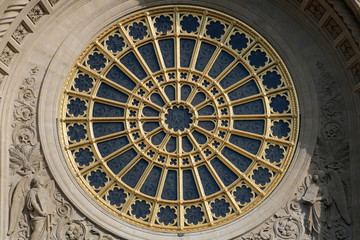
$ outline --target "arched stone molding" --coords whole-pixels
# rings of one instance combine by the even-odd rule
[[[60,2],[55,5],[43,0],[39,6],[44,7],[44,13],[49,13],[43,16],[39,10],[41,18],[36,21],[38,25],[29,32],[35,32],[19,42],[20,48],[14,47],[16,40],[14,32],[9,32],[12,27],[16,25],[14,20],[3,39],[11,36],[10,40],[0,43],[14,52],[7,66],[0,66],[5,74],[9,74],[8,81],[1,86],[6,91],[4,100],[14,102],[16,97],[11,97],[10,92],[16,92],[24,76],[28,76],[28,71],[36,65],[39,69],[37,76],[38,81],[45,80],[40,99],[40,111],[39,120],[43,128],[41,132],[47,161],[58,158],[48,157],[53,155],[47,147],[46,129],[50,129],[53,141],[56,137],[56,131],[49,125],[52,121],[45,110],[45,104],[51,104],[47,100],[51,99],[51,93],[46,90],[54,90],[55,96],[60,92],[55,89],[61,89],[61,82],[66,78],[69,68],[76,57],[96,33],[119,17],[115,12],[126,14],[127,12],[122,12],[125,8],[129,12],[147,6],[161,4],[161,1],[150,3],[139,4],[133,0],[121,4],[117,1],[112,1],[105,7],[98,1],[82,1],[76,4],[71,2],[64,3]],[[317,129],[319,124],[310,120],[313,118],[318,119],[318,108],[307,108],[317,102],[316,85],[321,76],[316,62],[321,61],[327,70],[336,79],[348,79],[352,76],[343,68],[344,64],[346,69],[350,69],[358,63],[358,48],[354,39],[348,34],[349,30],[338,15],[327,13],[321,17],[316,26],[327,31],[327,23],[333,19],[339,25],[343,32],[336,37],[331,46],[338,50],[325,54],[329,46],[321,46],[314,53],[320,53],[316,59],[310,59],[312,50],[300,43],[307,38],[306,32],[312,32],[303,28],[301,31],[293,30],[293,35],[288,40],[292,43],[288,43],[283,39],[286,35],[281,28],[288,24],[295,24],[296,20],[290,23],[283,21],[284,26],[280,26],[275,32],[279,34],[275,36],[270,28],[276,25],[276,21],[292,19],[288,16],[277,16],[275,21],[268,16],[261,17],[257,16],[260,11],[254,7],[256,3],[250,4],[243,2],[244,6],[254,12],[246,15],[236,10],[237,2],[229,1],[224,6],[216,5],[219,9],[242,19],[250,24],[254,24],[257,30],[265,33],[264,35],[280,52],[285,61],[291,62],[289,68],[296,81],[297,88],[300,92],[302,116],[302,128],[308,128]],[[310,160],[318,131],[308,131],[300,137],[303,141],[304,150],[297,152],[296,158],[307,156],[307,161]],[[292,165],[290,171],[303,168],[303,173],[296,176],[287,175],[283,181],[293,181],[293,185],[286,187],[295,189],[306,175],[306,162],[299,165]],[[39,2],[31,0],[31,5],[25,6],[21,13],[24,18],[17,22],[30,21],[29,13]],[[241,232],[231,233],[225,237],[235,237],[250,230],[261,223],[256,221]],[[355,53],[342,65],[342,61],[347,58],[348,47],[343,47],[344,51],[340,50],[347,40]],[[313,2],[301,3],[300,7],[310,16],[311,21],[315,21],[309,8]],[[267,201],[271,206],[279,208],[283,206],[287,199],[282,200],[282,206],[278,205],[280,200],[270,197]],[[289,4],[279,1],[272,5],[279,14]],[[10,141],[6,140],[1,149],[3,159],[9,159],[7,151]],[[8,128],[13,116],[3,117],[2,128]],[[350,123],[353,128],[358,125],[354,113],[349,113]],[[212,232],[213,236],[226,236],[220,235],[228,231],[225,225],[223,230],[216,229]],[[351,95],[344,101],[351,106],[358,107]],[[342,93],[349,92],[351,83],[347,81],[346,86],[340,86]],[[129,232],[122,236],[132,238],[130,234],[137,234],[132,226],[128,226]],[[315,42],[319,39],[325,39],[321,32],[316,34],[310,40]],[[198,1],[193,3],[213,7],[217,4],[212,1],[206,3]],[[12,113],[13,104],[2,108],[3,113]],[[8,166],[8,162],[1,160],[3,176],[8,176],[8,171],[3,170],[3,166]],[[51,108],[57,109],[57,97],[55,100],[53,96]],[[1,180],[1,191],[7,188],[7,181]],[[75,27],[71,25],[71,20],[79,20],[83,20]],[[94,12],[96,17],[102,21],[97,22],[89,16]],[[270,218],[274,211],[265,211],[266,218]],[[185,234],[185,238],[198,238],[198,234],[190,235]],[[302,54],[295,48],[300,45],[304,46]],[[356,159],[356,151],[351,150],[352,159]],[[4,132],[10,138],[12,128]],[[51,26],[60,26],[57,31],[51,30]],[[96,216],[91,216],[87,213],[88,217],[96,222]],[[56,180],[61,177],[56,173],[52,172]],[[81,202],[75,202],[75,206],[81,208]],[[7,228],[7,223],[2,222],[3,229]],[[107,228],[121,235],[118,230]],[[52,119],[56,114],[57,110],[53,110]],[[324,37],[331,39],[332,33]],[[298,6],[297,3],[291,3],[290,6]],[[352,77],[358,77],[356,70]],[[100,13],[95,13],[99,9],[104,10]],[[325,5],[331,10],[331,6],[321,2]],[[354,140],[353,148],[356,147],[356,140]],[[291,12],[296,12],[295,8],[291,8]],[[256,220],[253,216],[247,219]],[[357,192],[353,192],[354,200]],[[30,10],[25,15],[25,9]],[[45,43],[50,43],[44,49]],[[302,85],[305,78],[306,85]],[[58,157],[62,154],[58,150]],[[290,46],[287,49],[281,46]],[[356,135],[355,131],[349,134]],[[266,20],[266,25],[261,23]],[[44,18],[47,16],[46,24]],[[138,235],[139,238],[145,235]],[[297,68],[300,64],[302,68]],[[167,235],[162,235],[167,239]],[[174,1],[166,1],[169,3]],[[88,33],[92,33],[91,37]],[[328,59],[336,59],[331,61]]]

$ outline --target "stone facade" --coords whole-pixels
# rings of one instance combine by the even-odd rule
[[[259,206],[243,217],[231,223],[211,230],[183,234],[154,232],[122,222],[96,205],[87,197],[68,172],[59,144],[56,123],[60,94],[67,76],[74,61],[96,34],[114,21],[130,12],[152,6],[179,3],[176,1],[100,1],[25,0],[19,1],[4,1],[1,7],[0,22],[0,78],[1,140],[0,182],[1,200],[0,239],[123,239],[215,239],[355,239],[360,233],[360,187],[360,178],[356,172],[360,167],[358,157],[360,152],[359,141],[359,71],[360,58],[359,45],[359,1],[310,0],[295,1],[236,1],[229,0],[219,3],[215,1],[181,1],[181,3],[194,4],[214,8],[236,17],[256,29],[274,46],[286,63],[293,78],[299,99],[301,118],[299,144],[288,172],[273,193]]]

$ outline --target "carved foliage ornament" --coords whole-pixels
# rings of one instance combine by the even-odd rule
[[[71,204],[61,194],[47,169],[37,136],[35,115],[36,113],[36,102],[39,84],[36,80],[38,69],[34,67],[30,72],[30,76],[26,78],[20,88],[14,111],[14,117],[13,146],[9,149],[10,157],[10,184],[9,195],[10,209],[8,234],[11,240],[23,240],[27,239],[36,240],[54,239],[61,240],[97,239],[106,240],[111,240],[113,237],[101,231],[75,210]]]
[[[309,171],[309,175],[304,180],[303,184],[298,187],[297,191],[294,195],[288,202],[285,207],[281,208],[278,212],[257,230],[238,238],[242,240],[296,239],[315,240],[321,239],[332,240],[344,240],[351,239],[351,233],[350,231],[352,223],[350,204],[351,195],[349,173],[349,145],[346,139],[346,132],[344,132],[345,113],[343,99],[336,87],[336,83],[330,73],[326,71],[322,62],[317,65],[321,75],[319,83],[319,95],[321,102],[321,129]]]

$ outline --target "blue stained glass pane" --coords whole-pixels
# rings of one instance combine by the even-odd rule
[[[264,66],[265,66],[266,62],[267,60],[268,62],[268,58],[266,57],[266,53],[261,51],[262,50],[255,50],[257,51],[252,51],[249,57],[250,64],[256,67],[257,68]]]
[[[161,96],[159,95],[161,94],[155,93],[153,94],[152,94],[150,98],[152,102],[153,102],[158,105],[162,107],[163,105],[164,107],[165,103]]]
[[[238,82],[244,78],[249,75],[249,73],[245,67],[240,63],[238,63],[235,68],[232,69],[219,83],[223,89],[225,89]]]
[[[225,217],[228,212],[229,214],[230,210],[230,204],[228,203],[223,199],[217,199],[212,203],[211,204],[211,212],[215,214],[215,217]]]
[[[124,123],[120,122],[106,122],[100,123],[95,122],[93,125],[94,136],[97,138],[97,137],[101,137],[106,135],[122,131],[124,130]]]
[[[121,63],[131,71],[137,78],[141,80],[145,78],[147,75],[133,52],[130,52],[122,58],[120,59]]]
[[[269,182],[270,182],[271,174],[268,169],[260,167],[260,168],[257,169],[253,171],[253,175],[252,177],[255,181],[256,184],[264,185]]]
[[[159,221],[165,225],[172,224],[176,221],[175,220],[177,217],[175,213],[176,211],[168,206],[164,207],[166,208],[161,208],[158,214],[156,215],[159,217]]]
[[[172,27],[173,23],[170,18],[169,16],[163,16],[163,15],[157,18],[156,17],[155,23],[154,25],[157,31],[163,33],[161,34],[166,34],[167,32],[172,30]],[[172,14],[171,16],[173,16]]]
[[[87,63],[90,67],[91,69],[100,70],[100,69],[105,67],[106,59],[103,54],[96,52],[93,54],[88,56],[88,60]]]
[[[84,91],[86,92],[90,90],[93,86],[92,81],[94,80],[88,76],[90,75],[84,74],[86,75],[80,75],[76,78],[74,79],[75,85],[75,87],[79,89],[80,92]]]
[[[87,132],[84,126],[79,124],[76,124],[76,123],[72,126],[68,127],[68,134],[70,138],[71,142],[72,141],[80,142],[79,141],[86,138],[86,132]]]
[[[274,113],[275,112],[283,113],[283,112],[288,110],[289,106],[289,102],[285,96],[276,95],[276,97],[275,98],[271,98],[271,102],[270,105],[273,109]]]
[[[192,89],[191,88],[189,85],[185,85],[181,87],[181,100],[186,101],[186,100],[191,92]]]
[[[200,48],[198,55],[197,61],[195,67],[195,69],[199,71],[203,71],[207,65],[214,52],[216,48],[216,46],[210,44],[205,42],[202,42]]]
[[[198,223],[203,221],[204,213],[201,209],[200,207],[191,206],[189,209],[187,209],[185,214],[184,217],[190,225],[191,224],[197,225]]]
[[[272,72],[268,71],[263,77],[263,83],[268,89],[272,88],[274,89],[278,87],[281,83],[281,76],[274,71],[275,72]]]
[[[149,67],[152,72],[155,72],[160,70],[160,69],[157,57],[152,43],[148,43],[148,44],[142,46],[138,48],[139,51],[141,55]]]
[[[259,134],[259,135],[264,134],[265,121],[263,120],[235,120],[233,123],[233,128],[240,130],[249,132]]]
[[[195,106],[201,103],[206,100],[206,95],[202,92],[198,92],[194,97],[191,103],[194,107]]]
[[[233,111],[235,115],[256,114],[264,114],[264,109],[263,102],[260,98],[259,100],[257,100],[242,104],[234,106],[233,109]]]
[[[97,96],[100,97],[116,101],[124,103],[126,103],[128,99],[128,95],[123,93],[112,87],[104,83],[101,83],[97,93]]]
[[[235,58],[224,50],[222,50],[214,63],[208,75],[214,79],[220,75],[220,73],[222,73],[226,67],[230,65],[234,60]]]
[[[115,36],[110,36],[108,40],[106,42],[108,51],[109,50],[110,50],[115,53],[116,52],[121,51],[125,45],[124,38],[117,35],[113,35]]]
[[[139,191],[150,196],[154,197],[157,191],[158,185],[162,170],[160,167],[154,166],[152,170],[150,172],[147,178]]]
[[[211,164],[224,184],[226,186],[228,186],[236,180],[237,180],[238,176],[231,170],[220,160],[218,158],[214,158],[211,162]]]
[[[205,129],[206,130],[210,131],[214,129],[215,127],[215,126],[214,122],[210,121],[199,121],[198,123],[198,127],[199,126]]]
[[[253,197],[252,190],[246,186],[236,187],[236,191],[234,191],[235,200],[241,204],[249,203]]]
[[[271,130],[274,132],[272,134],[277,137],[279,138],[286,137],[290,131],[289,124],[285,122],[282,120],[281,120],[277,122],[274,122],[272,128],[271,126]]]
[[[150,132],[160,126],[158,122],[145,122],[143,125],[143,127],[144,131],[149,132]]]
[[[200,25],[197,18],[192,15],[188,15],[190,16],[184,16],[182,21],[180,23],[183,31],[186,31],[188,33],[195,32]]]
[[[204,107],[199,110],[198,113],[200,116],[209,115],[210,115],[214,114],[215,110],[213,106],[209,105],[208,105]]]
[[[225,146],[221,153],[232,163],[241,171],[244,172],[249,167],[252,162],[252,160],[231,149]]]
[[[104,157],[125,146],[128,144],[129,144],[129,142],[126,136],[125,136],[118,138],[114,139],[99,143],[97,145],[101,155]]]
[[[206,34],[210,36],[212,39],[216,38],[220,38],[225,32],[224,30],[225,26],[218,21],[213,21],[211,22],[206,27]]]
[[[82,148],[76,153],[75,154],[75,160],[79,165],[80,166],[89,166],[91,162],[93,162],[94,161],[93,156],[94,155],[88,148],[84,149]]]
[[[198,167],[198,170],[202,184],[204,190],[206,195],[210,195],[220,190],[219,186],[218,185],[211,174],[207,167],[205,165],[201,165],[203,166]]]
[[[284,156],[284,150],[277,145],[273,146],[272,144],[268,149],[265,150],[266,155],[265,157],[272,163],[277,162],[275,163],[279,163],[282,158],[283,160]]]
[[[228,96],[230,99],[232,101],[247,97],[254,95],[259,93],[259,90],[256,84],[253,80],[250,81],[240,86],[234,90],[229,93]]]
[[[178,197],[177,192],[177,171],[173,170],[168,170],[164,185],[162,192],[161,198],[167,200],[177,200]]]
[[[107,72],[106,77],[107,78],[120,85],[130,90],[132,90],[135,88],[136,84],[136,83],[127,76],[120,68],[115,65]]]
[[[229,42],[233,49],[236,50],[240,51],[246,47],[249,40],[247,39],[245,34],[243,33],[236,33],[230,37],[230,42]]]
[[[138,199],[131,207],[131,214],[133,214],[136,218],[140,219],[139,218],[145,219],[150,213],[150,204],[147,204],[145,200],[139,201]]]
[[[148,163],[146,160],[142,159],[140,159],[125,175],[121,178],[124,183],[133,188],[135,187],[145,170],[148,165]]]
[[[261,145],[261,141],[259,140],[249,138],[232,134],[229,140],[230,142],[239,147],[253,154],[257,154],[258,151]]]
[[[94,104],[93,111],[93,117],[120,117],[124,116],[124,109],[100,103],[95,102]]]
[[[170,101],[176,100],[175,99],[175,88],[173,86],[169,85],[167,86],[166,86],[164,90],[166,94]]]
[[[149,117],[154,116],[158,116],[159,114],[160,113],[156,110],[150,107],[146,107],[144,108],[143,109],[143,113],[144,115]]]
[[[80,116],[78,115],[83,115],[84,113],[87,109],[85,101],[82,101],[78,98],[74,99],[71,99],[69,104],[67,106],[69,114],[71,114],[75,117]]]
[[[157,145],[161,144],[161,143],[163,140],[166,134],[166,133],[162,131],[158,133],[151,138],[151,142],[155,145]]]
[[[175,106],[171,109],[169,109],[167,114],[165,114],[165,123],[169,125],[168,126],[169,128],[174,130],[175,131],[179,131],[177,130],[183,131],[184,129],[189,128],[190,124],[193,122],[192,118],[192,114],[190,113],[188,108],[184,108],[183,106],[176,107],[178,106]]]
[[[193,51],[195,44],[196,41],[191,39],[180,39],[180,66],[183,67],[189,67],[190,65],[191,60]]]
[[[131,26],[129,28],[129,35],[133,37],[134,40],[138,40],[136,39],[142,40],[147,34],[147,27],[143,24],[145,23],[139,22],[141,23],[135,23]]]
[[[123,189],[115,188],[112,190],[110,190],[108,195],[107,198],[110,202],[111,205],[117,205],[115,206],[120,207],[120,205],[125,203],[126,201],[127,195],[124,191]]]
[[[137,152],[133,149],[132,148],[130,149],[116,157],[111,160],[107,162],[108,167],[112,170],[114,174],[117,174],[126,166],[137,156]]]
[[[194,178],[193,174],[191,170],[184,170],[183,173],[183,199],[185,200],[189,200],[199,198],[199,194],[198,191]]]
[[[89,182],[89,184],[95,188],[104,187],[105,185],[105,183],[109,180],[106,177],[106,173],[103,172],[99,170],[96,170],[91,172],[89,178],[88,176]]]
[[[176,144],[176,139],[175,137],[171,137],[168,141],[167,145],[166,146],[166,150],[169,152],[174,152],[176,150],[177,142]]]
[[[165,39],[163,40],[159,40],[159,45],[163,58],[166,68],[170,68],[174,67],[175,63],[174,50],[174,40],[172,39]]]
[[[182,147],[185,152],[189,152],[193,150],[193,146],[191,142],[188,138],[187,136],[183,137],[182,138]]]
[[[192,132],[192,134],[196,141],[200,144],[205,144],[207,140],[207,137],[201,133],[195,130],[195,131]]]

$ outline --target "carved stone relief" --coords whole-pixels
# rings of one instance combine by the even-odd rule
[[[36,80],[38,69],[34,67],[30,72],[30,76],[26,78],[20,88],[14,111],[14,117],[13,146],[9,149],[10,157],[10,183],[9,194],[10,210],[8,236],[11,240],[28,239],[35,240],[54,239],[63,240],[93,239],[110,240],[116,238],[98,228],[78,212],[61,193],[48,170],[37,136],[36,125],[36,110],[38,90],[39,83]]]
[[[334,80],[320,62],[318,67],[321,74],[319,95],[321,99],[321,120],[322,126],[317,145],[310,168],[309,174],[293,196],[281,209],[256,230],[237,238],[242,240],[297,239],[351,239],[350,228],[352,222],[350,207],[351,194],[349,176],[345,173],[349,171],[348,147],[344,123],[344,115],[343,100],[336,89]],[[9,149],[10,155],[11,183],[9,192],[10,200],[10,221],[8,234],[11,239],[44,239],[44,235],[49,239],[115,239],[114,237],[100,229],[79,213],[63,195],[48,172],[36,131],[36,108],[38,89],[38,84],[35,79],[39,69],[35,68],[30,71],[30,76],[25,79],[19,90],[19,94],[14,112],[13,146]],[[16,52],[6,46],[1,55],[1,61],[8,66]],[[45,13],[38,4],[29,16],[33,22],[38,21]],[[340,34],[337,24],[329,22],[327,27],[334,39]],[[317,18],[322,16],[322,9],[313,2],[309,10]],[[352,58],[353,54],[344,42],[340,48],[346,59]],[[360,65],[358,62],[352,69],[353,76],[358,82]],[[57,211],[38,211],[39,205],[43,208],[53,208]],[[21,42],[24,37],[13,35],[14,39]],[[53,5],[57,4],[58,0],[48,0]],[[33,198],[39,198],[43,201],[37,202]],[[316,7],[321,10],[315,11]]]
[[[9,65],[12,59],[16,53],[10,46],[8,43],[4,48],[0,56],[0,61],[4,63],[6,66],[10,66]]]
[[[309,174],[304,180],[303,184],[299,186],[296,192],[287,204],[256,230],[238,238],[242,240],[267,240],[280,239],[323,240],[340,240],[351,239],[350,230],[352,222],[350,211],[350,205],[351,194],[350,187],[349,170],[349,145],[347,141],[344,123],[345,117],[344,101],[336,88],[336,84],[331,74],[326,71],[322,63],[318,63],[317,66],[321,74],[319,83],[321,106],[321,132],[320,132],[309,170]]]
[[[45,15],[46,14],[47,14],[43,8],[40,4],[38,4],[36,5],[32,8],[28,14],[28,16],[31,20],[33,23],[37,23],[41,17]]]
[[[0,39],[4,34],[5,36],[6,32],[10,26],[10,25],[13,21],[18,15],[23,8],[29,3],[29,0],[13,0],[10,5],[9,5],[5,11],[3,16],[0,20]]]
[[[20,44],[24,39],[30,32],[25,26],[24,23],[20,23],[18,27],[17,27],[15,31],[12,35],[13,38]]]

